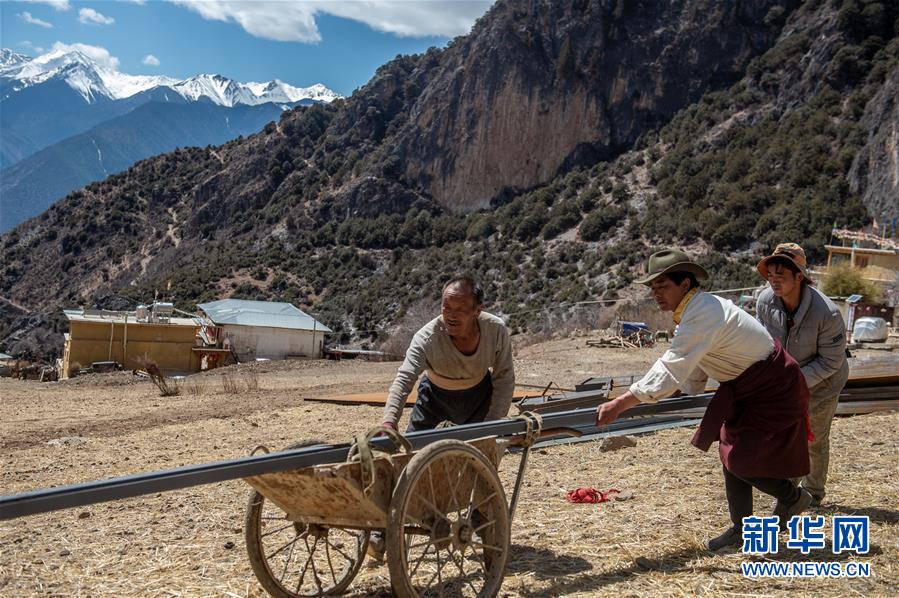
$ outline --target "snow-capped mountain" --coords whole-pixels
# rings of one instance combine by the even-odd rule
[[[258,83],[252,82],[244,84],[219,75],[203,74],[168,85],[185,99],[199,101],[205,98],[217,104],[225,106],[246,105],[257,105],[267,103],[293,103],[308,99],[309,100],[327,103],[342,97],[323,85],[317,84],[307,88],[296,88],[277,79],[266,83]]]
[[[204,74],[182,80],[165,76],[131,76],[77,48],[70,47],[33,58],[6,50],[0,52],[0,232],[39,212],[70,191],[124,169],[137,160],[185,146],[217,145],[236,137],[255,133],[278,118],[283,110],[319,102],[330,102],[342,96],[319,84],[304,89],[279,81],[242,83],[220,75]]]
[[[55,79],[63,81],[83,97],[86,102],[92,103],[100,97],[111,99],[123,99],[152,88],[177,83],[177,79],[161,76],[131,76],[100,65],[79,50],[57,50],[29,60],[17,62],[0,67],[0,77],[6,85],[5,99],[15,92]]]
[[[22,54],[16,53],[8,49],[0,49],[0,69],[17,65],[31,60],[31,57]]]
[[[5,49],[0,53],[0,78],[5,84],[4,100],[14,93],[51,80],[62,80],[90,104],[101,98],[120,100],[157,88],[167,87],[188,101],[210,101],[221,106],[254,105],[269,103],[293,103],[307,99],[320,102],[329,102],[342,96],[319,84],[306,88],[297,88],[278,80],[262,83],[242,83],[217,74],[203,74],[182,80],[164,76],[132,76],[99,64],[77,49],[57,50],[32,59]]]
[[[306,88],[295,87],[278,80],[262,83],[242,83],[220,75],[204,74],[181,80],[166,76],[134,76],[123,73],[76,47],[66,47],[33,58],[4,49],[0,53],[0,130],[4,131],[0,143],[0,168],[9,166],[59,141],[84,132],[110,119],[126,114],[149,101],[180,104],[198,102],[231,108],[239,106],[258,106],[270,103],[283,110],[301,103],[330,102],[342,96],[319,84]]]

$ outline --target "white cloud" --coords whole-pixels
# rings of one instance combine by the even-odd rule
[[[54,42],[52,49],[54,51],[63,51],[65,52],[78,51],[84,54],[100,65],[116,70],[118,69],[120,63],[119,59],[111,55],[108,50],[102,47],[78,43],[72,44],[65,44],[61,42]]]
[[[170,0],[173,2],[196,12],[206,19],[226,22],[231,21],[238,23],[249,33],[258,37],[281,41],[318,42],[321,38],[314,20],[315,7],[313,2],[283,2],[276,0],[244,1],[208,0]]]
[[[42,20],[38,18],[33,17],[31,13],[27,11],[23,11],[22,13],[17,13],[17,15],[20,19],[26,23],[35,25],[46,28],[53,28],[53,25],[50,23]]]
[[[328,14],[364,23],[374,29],[404,37],[443,36],[454,36],[467,33],[476,19],[492,5],[493,0],[351,0],[340,2],[321,0],[309,0],[301,2],[286,2],[278,0],[168,0],[196,12],[206,19],[237,23],[254,36],[280,41],[317,42],[322,39],[315,20],[317,14]]]
[[[36,46],[29,40],[23,40],[21,43],[23,47],[28,49],[32,52],[38,55],[44,54],[46,52],[45,48],[40,46]]]
[[[160,62],[158,58],[151,54],[149,54],[143,58],[142,63],[149,66],[159,66]]]
[[[90,8],[81,8],[79,11],[79,21],[84,24],[110,25],[114,23],[114,19],[106,16]]]
[[[354,20],[367,24],[373,29],[406,37],[443,36],[452,37],[468,33],[477,18],[483,15],[492,4],[494,0],[428,0],[426,1],[378,1],[318,2],[320,12]]]
[[[69,0],[19,0],[27,3],[44,4],[51,6],[56,10],[61,12],[70,10],[71,6]]]

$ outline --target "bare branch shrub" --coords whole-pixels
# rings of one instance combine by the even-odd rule
[[[244,373],[243,380],[246,390],[251,391],[259,389],[259,374],[255,370],[251,370]]]
[[[243,392],[259,390],[259,377],[257,371],[249,370],[238,374],[222,373],[221,380],[223,391],[227,394],[238,394]]]
[[[180,386],[184,390],[185,394],[192,395],[201,395],[205,393],[206,389],[206,380],[196,376],[190,376],[183,381]]]
[[[233,375],[227,373],[223,373],[221,377],[221,381],[223,390],[226,394],[236,394],[241,391],[238,386],[237,380],[236,376],[231,376]]]
[[[137,360],[139,364],[147,373],[150,377],[151,381],[156,385],[160,392],[160,396],[176,396],[180,394],[180,390],[178,382],[174,380],[167,380],[163,374],[157,363],[146,354]]]
[[[417,331],[440,313],[440,303],[433,300],[421,299],[408,308],[406,312],[394,329],[390,336],[381,346],[381,350],[392,355],[403,356],[411,342],[414,335]]]
[[[654,301],[650,300],[644,300],[637,302],[630,302],[619,305],[617,309],[617,315],[619,320],[643,322],[647,324],[652,331],[661,330],[673,331],[674,325],[670,312],[666,312],[660,311]]]
[[[558,338],[570,337],[593,330],[604,329],[610,325],[614,318],[615,312],[614,308],[597,304],[571,306],[564,311],[548,309],[544,311],[543,319],[530,326],[527,334],[515,344],[521,347]]]

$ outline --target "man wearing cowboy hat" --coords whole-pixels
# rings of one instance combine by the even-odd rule
[[[809,443],[810,472],[802,480],[802,485],[813,497],[812,506],[819,506],[824,496],[829,460],[829,433],[839,396],[848,377],[848,363],[846,357],[845,325],[840,311],[830,299],[813,287],[806,273],[806,258],[803,249],[795,243],[784,243],[777,246],[774,252],[760,261],[757,266],[758,273],[771,285],[761,293],[757,302],[757,317],[773,338],[777,339],[799,364],[810,392],[809,414],[814,440]]]
[[[706,270],[679,250],[664,250],[651,255],[648,264],[648,276],[638,282],[650,286],[653,297],[661,310],[672,311],[677,328],[670,347],[645,375],[620,397],[600,405],[597,411],[597,425],[602,426],[612,422],[623,412],[641,402],[654,402],[679,390],[691,394],[702,392],[709,377],[721,383],[690,443],[705,451],[718,439],[732,528],[708,542],[708,548],[714,550],[742,542],[742,520],[752,514],[752,487],[777,498],[775,512],[784,530],[789,519],[805,510],[811,501],[810,494],[792,483],[790,478],[808,474],[807,427],[808,390],[798,365],[753,317],[729,301],[699,290],[697,281],[708,277]]]

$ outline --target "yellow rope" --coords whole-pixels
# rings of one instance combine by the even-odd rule
[[[382,426],[377,426],[363,433],[356,436],[349,450],[347,462],[360,462],[360,471],[363,493],[367,498],[372,492],[376,482],[376,471],[373,450],[391,453],[397,452],[400,448],[408,453],[412,452],[412,447],[409,441],[394,429]],[[392,440],[393,444],[392,449],[372,445],[371,440],[380,434],[384,434]]]
[[[538,440],[542,431],[542,427],[543,423],[542,416],[538,413],[530,411],[526,411],[518,415],[516,419],[525,420],[526,428],[525,437],[521,443],[522,448],[529,448],[532,444]]]

